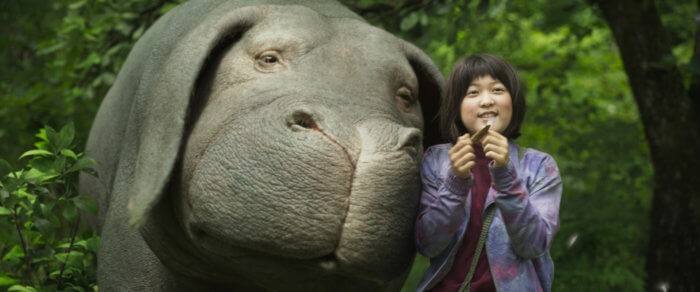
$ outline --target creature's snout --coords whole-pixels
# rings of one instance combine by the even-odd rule
[[[414,156],[422,149],[422,133],[419,129],[415,128],[401,128],[398,134],[398,141],[396,150],[401,151],[405,151],[409,153],[409,155]]]

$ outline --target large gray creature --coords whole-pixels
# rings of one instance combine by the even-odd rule
[[[429,58],[417,48],[372,25],[334,1],[226,1],[198,0],[184,3],[158,20],[134,47],[99,110],[87,143],[87,155],[101,162],[97,169],[100,178],[81,176],[80,191],[96,198],[101,210],[94,222],[102,236],[98,258],[98,283],[101,291],[141,290],[150,291],[202,290],[273,291],[396,290],[402,285],[413,258],[412,227],[416,214],[420,187],[418,167],[424,144],[437,142],[436,127],[430,123],[424,131],[424,117],[433,117],[445,80]]]

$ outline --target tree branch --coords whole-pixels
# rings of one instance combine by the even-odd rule
[[[20,241],[24,254],[25,263],[27,271],[26,270],[26,275],[28,283],[34,287],[32,274],[31,263],[29,255],[29,251],[23,236],[19,222],[19,218],[17,208],[20,208],[15,206],[12,213],[13,221],[15,222],[15,226],[18,232],[19,237]]]
[[[67,265],[70,255],[71,250],[74,245],[75,238],[76,238],[80,220],[78,217],[78,219],[71,231],[71,240],[66,254],[66,258],[65,262],[61,264],[60,271],[59,273],[57,286],[59,289],[62,288],[62,276],[64,272],[65,266]]]

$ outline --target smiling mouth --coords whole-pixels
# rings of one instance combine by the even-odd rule
[[[488,113],[483,113],[479,115],[478,116],[478,117],[483,119],[494,118],[498,116],[498,114],[493,112],[486,112]]]

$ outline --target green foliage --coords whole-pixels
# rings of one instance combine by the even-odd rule
[[[75,130],[72,122],[58,131],[46,126],[35,136],[39,139],[34,148],[21,155],[19,160],[28,158],[27,166],[14,172],[7,161],[0,160],[3,170],[0,174],[0,236],[1,240],[0,286],[12,291],[48,291],[63,290],[80,291],[97,290],[96,281],[96,254],[100,238],[91,230],[79,230],[81,211],[97,215],[98,208],[96,202],[91,198],[77,194],[78,172],[83,171],[96,175],[92,168],[97,162],[74,151]]]
[[[0,1],[0,43],[4,47],[0,52],[0,113],[0,153],[6,157],[15,157],[32,143],[33,135],[43,124],[65,124],[69,121],[75,121],[77,145],[84,145],[92,120],[102,99],[114,81],[128,53],[135,42],[157,18],[182,0],[165,1],[137,0],[122,1],[108,0],[24,0],[20,1]]]

